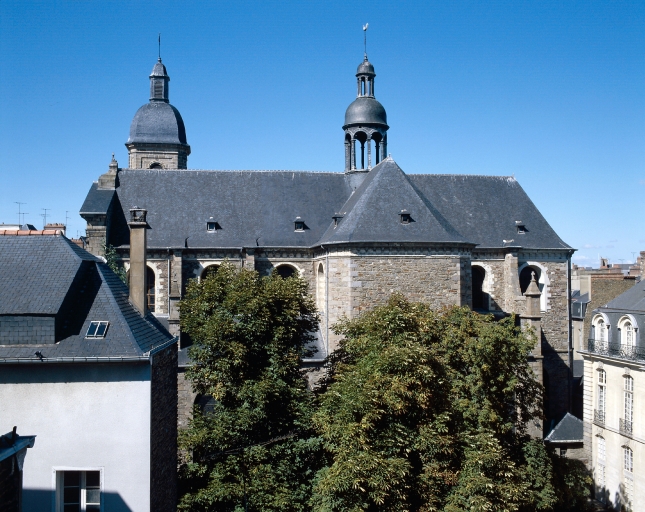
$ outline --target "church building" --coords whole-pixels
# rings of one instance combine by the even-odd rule
[[[375,96],[375,71],[366,54],[356,73],[356,97],[346,110],[338,151],[344,151],[345,168],[327,172],[252,170],[188,170],[190,149],[181,113],[169,103],[169,75],[160,58],[150,74],[150,99],[134,116],[126,144],[129,154],[128,168],[120,168],[114,159],[90,189],[79,214],[87,221],[88,249],[101,256],[104,242],[115,247],[127,270],[130,258],[128,220],[133,207],[147,211],[147,308],[179,336],[178,304],[189,280],[204,278],[226,260],[266,275],[275,269],[283,278],[296,274],[307,280],[321,316],[318,354],[305,364],[318,365],[339,343],[331,328],[342,316],[351,318],[381,302],[395,292],[436,307],[457,305],[500,316],[516,313],[538,327],[540,338],[529,358],[538,378],[546,387],[545,411],[548,421],[543,427],[547,433],[570,409],[571,326],[569,288],[572,250],[554,231],[513,176],[406,174],[388,154],[387,135],[389,128],[385,109]],[[537,281],[539,308],[527,308],[526,292],[533,272]],[[189,340],[180,338],[180,364]],[[188,389],[180,370],[180,388]],[[192,402],[179,405],[189,411]]]

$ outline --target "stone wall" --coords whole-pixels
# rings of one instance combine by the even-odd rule
[[[177,392],[177,345],[173,344],[153,356],[151,382],[151,415],[150,422],[151,434],[150,441],[151,445],[150,456],[150,510],[172,512],[176,510],[177,494]]]
[[[181,429],[186,428],[192,418],[192,412],[197,394],[192,387],[192,382],[186,378],[186,368],[179,367],[177,375],[178,399],[178,427]]]

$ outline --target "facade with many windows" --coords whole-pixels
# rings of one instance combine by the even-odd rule
[[[640,334],[645,326],[645,280],[633,287],[602,307],[593,310],[590,336],[585,350],[579,352],[584,360],[584,440],[594,477],[596,498],[613,508],[637,511],[645,509],[645,347],[641,340]]]

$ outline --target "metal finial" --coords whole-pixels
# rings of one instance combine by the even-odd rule
[[[160,52],[160,38],[161,34],[159,32],[158,37],[158,60],[161,61]]]
[[[365,58],[367,61],[366,44],[366,34],[369,24],[370,23],[365,23],[367,24],[363,25],[364,37],[364,50]]]

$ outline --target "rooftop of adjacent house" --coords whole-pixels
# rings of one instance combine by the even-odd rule
[[[135,205],[148,210],[148,245],[152,248],[316,247],[325,244],[391,242],[472,244],[482,248],[501,248],[510,245],[535,249],[568,250],[572,249],[559,238],[514,178],[493,176],[405,174],[390,157],[368,172],[362,183],[354,191],[351,175],[345,173],[288,171],[120,170],[116,189],[100,189],[97,183],[93,184],[81,209],[81,215],[106,214],[112,205],[111,241],[116,246],[127,246],[129,242],[127,223],[130,208]],[[408,214],[405,223],[401,213]]]
[[[144,317],[129,303],[128,289],[104,262],[84,250],[61,234],[42,234],[38,236],[18,236],[14,233],[0,236],[0,357],[0,362],[37,362],[144,359],[151,353],[175,341],[151,313]]]
[[[583,421],[568,413],[567,413],[562,419],[545,438],[545,441],[556,444],[577,443],[583,443]]]
[[[0,462],[7,459],[12,456],[18,454],[22,451],[28,448],[32,448],[34,447],[36,435],[24,436],[19,436],[16,431],[16,427],[14,427],[13,431],[0,436]]]
[[[640,313],[645,313],[645,280],[636,283],[630,288],[599,309],[604,310],[613,310]]]

